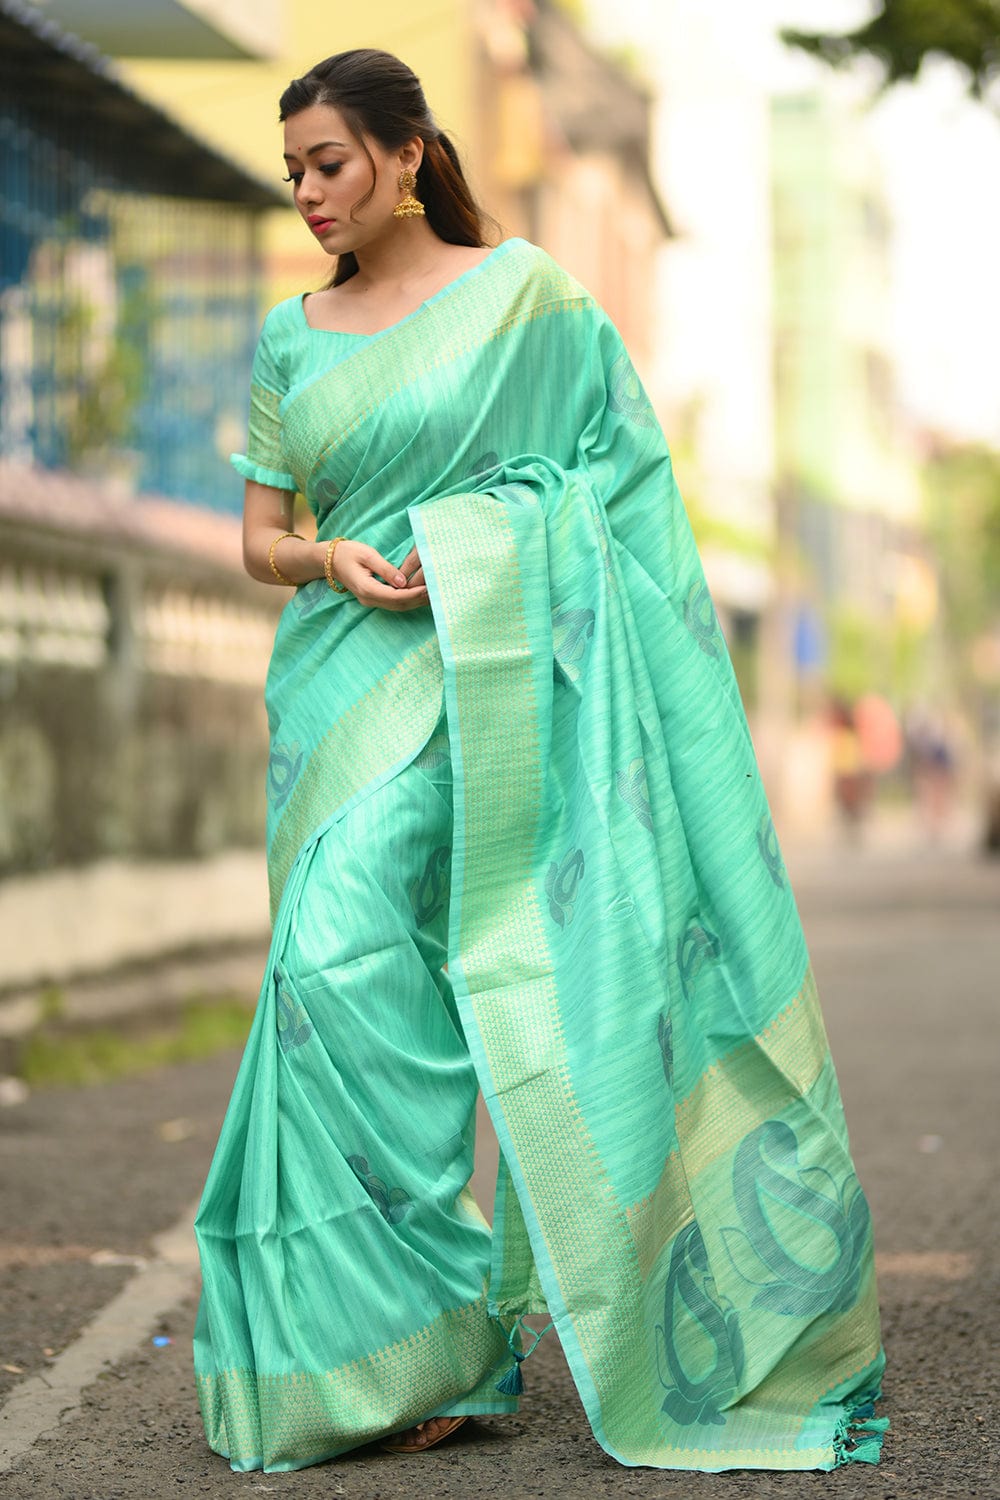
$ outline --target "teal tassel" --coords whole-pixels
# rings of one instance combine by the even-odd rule
[[[847,1455],[848,1462],[861,1462],[875,1465],[879,1462],[881,1446],[881,1436],[856,1445]]]
[[[554,1325],[551,1321],[544,1330],[534,1333],[530,1347],[523,1352],[515,1346],[520,1338],[523,1314],[516,1321],[514,1326],[506,1336],[514,1364],[496,1385],[495,1389],[504,1394],[518,1396],[524,1392],[524,1383],[520,1368],[521,1364],[534,1350],[540,1340]]]
[[[889,1419],[874,1417],[874,1403],[868,1402],[858,1406],[846,1421],[836,1436],[837,1464],[855,1463],[878,1464],[884,1435],[889,1426]]]
[[[525,1356],[520,1353],[514,1353],[514,1362],[511,1368],[496,1385],[496,1390],[504,1394],[513,1395],[521,1395],[524,1390],[524,1383],[520,1366]]]

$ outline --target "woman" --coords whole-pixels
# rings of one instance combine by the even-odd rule
[[[820,1468],[877,1455],[883,1423],[872,1417],[882,1369],[868,1209],[856,1178],[805,949],[726,653],[652,410],[609,319],[540,249],[514,238],[489,251],[453,148],[433,123],[413,73],[387,54],[362,50],[327,59],[284,92],[285,155],[297,209],[337,266],[328,289],[280,304],[268,315],[255,360],[249,452],[233,460],[246,478],[245,562],[258,580],[297,586],[279,625],[266,691],[272,739],[268,784],[273,943],[256,1018],[197,1219],[205,1287],[195,1341],[198,1383],[209,1442],[238,1469],[300,1468],[374,1439],[404,1453],[426,1450],[470,1414],[514,1411],[520,1386],[522,1315],[552,1317],[598,1441],[623,1463],[682,1468]],[[491,1237],[469,1191],[477,1085],[484,1094],[503,1150]],[[296,489],[317,515],[317,541],[289,536]]]

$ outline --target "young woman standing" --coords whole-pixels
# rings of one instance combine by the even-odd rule
[[[358,50],[322,61],[282,95],[287,170],[298,212],[337,265],[328,289],[281,303],[267,316],[254,365],[249,452],[233,460],[246,478],[245,563],[262,582],[295,587],[279,625],[266,691],[271,733],[268,854],[275,931],[259,1008],[197,1219],[204,1285],[195,1367],[209,1442],[238,1469],[298,1469],[377,1438],[396,1451],[422,1452],[471,1414],[515,1410],[520,1386],[521,1316],[545,1312],[553,1320],[597,1440],[623,1463],[675,1468],[821,1468],[876,1455],[884,1424],[872,1415],[882,1370],[869,1212],[856,1178],[805,947],[726,652],[655,417],[614,328],[589,295],[536,246],[514,238],[489,251],[452,144],[436,129],[415,75],[388,54]],[[470,1194],[476,1094],[482,1088],[503,1153],[491,1235]],[[317,516],[316,541],[290,535],[296,490]]]

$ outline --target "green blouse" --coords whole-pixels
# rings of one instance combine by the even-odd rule
[[[230,455],[230,463],[246,479],[284,491],[296,491],[298,487],[282,448],[281,406],[287,394],[303,381],[328,371],[373,335],[317,329],[308,324],[301,293],[276,304],[264,319],[252,366],[247,451]]]

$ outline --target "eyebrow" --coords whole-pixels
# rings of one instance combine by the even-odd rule
[[[337,147],[346,148],[346,143],[332,140],[321,142],[307,149],[305,156],[311,156],[327,147]],[[296,153],[284,153],[284,160],[294,159]]]

